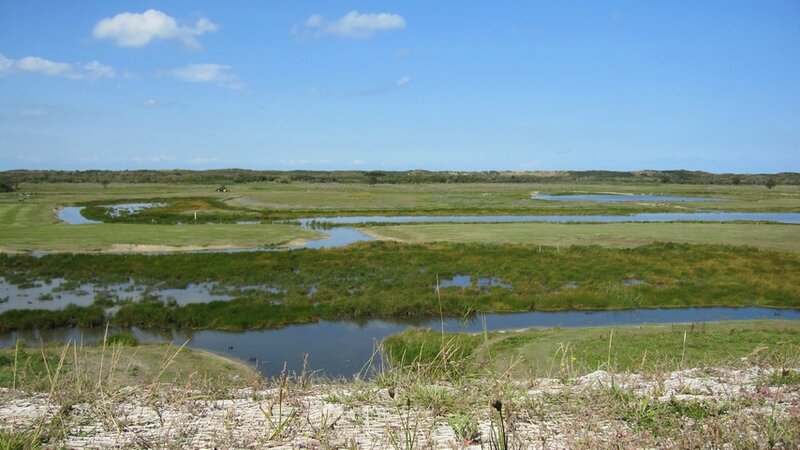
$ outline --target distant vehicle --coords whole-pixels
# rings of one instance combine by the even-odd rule
[[[216,192],[229,192],[229,188],[225,185],[221,185],[216,188]]]

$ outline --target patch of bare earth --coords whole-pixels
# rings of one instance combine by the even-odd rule
[[[615,374],[599,371],[574,379],[532,379],[524,382],[487,378],[432,385],[405,386],[376,382],[266,383],[258,387],[212,394],[185,388],[124,388],[112,394],[94,393],[91,401],[65,402],[56,394],[32,394],[10,389],[0,390],[0,428],[14,433],[46,428],[44,447],[89,448],[356,448],[373,449],[398,448],[480,449],[498,448],[504,434],[509,448],[800,448],[800,384],[774,382],[776,373],[797,376],[797,370],[749,369],[694,369],[655,375]]]

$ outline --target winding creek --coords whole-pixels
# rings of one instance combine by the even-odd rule
[[[287,369],[299,372],[303,367],[303,355],[307,355],[309,367],[332,377],[353,376],[372,360],[379,363],[380,357],[374,352],[378,342],[411,326],[470,332],[544,327],[620,326],[624,325],[764,319],[800,320],[800,309],[779,310],[759,307],[724,308],[704,308],[634,309],[629,310],[534,312],[480,315],[463,322],[456,318],[412,320],[319,321],[314,323],[288,326],[283,328],[234,332],[211,330],[130,330],[143,342],[189,342],[189,346],[248,361],[266,376],[278,376],[286,363]],[[373,238],[347,225],[371,223],[422,223],[599,222],[755,221],[800,224],[800,213],[701,212],[697,213],[645,213],[626,216],[379,216],[311,218],[299,220],[302,227],[313,228],[321,223],[335,226],[324,230],[328,237],[295,247],[313,249],[344,246]],[[107,287],[87,285],[64,287],[65,281],[58,279],[24,288],[9,285],[0,277],[0,312],[12,308],[63,308],[67,303],[90,304],[96,295],[111,295],[134,300],[149,295],[179,304],[230,299],[233,293],[213,283],[191,285],[182,290],[161,290],[136,286],[133,280],[118,286]],[[11,346],[19,337],[29,342],[50,341],[96,342],[102,338],[104,329],[71,329],[37,330],[0,334],[0,346]],[[64,207],[58,214],[63,221],[73,224],[98,223],[83,218],[78,207]],[[466,274],[443,281],[457,287],[473,283]],[[500,279],[477,279],[477,285],[506,287]],[[269,290],[271,286],[256,286],[251,288]]]
[[[313,229],[321,225],[330,225],[322,231],[328,236],[321,239],[310,241],[301,245],[292,246],[287,249],[316,249],[341,247],[360,242],[375,240],[374,238],[346,225],[380,224],[445,223],[605,223],[640,222],[654,223],[659,222],[763,222],[790,224],[800,224],[800,213],[758,212],[698,212],[694,213],[641,213],[629,215],[497,215],[475,216],[348,216],[305,218],[296,220],[302,227]],[[59,210],[59,218],[66,223],[76,225],[101,223],[87,219],[80,214],[83,207],[65,207]],[[248,249],[230,249],[199,251],[202,252],[233,252],[274,250],[276,249],[250,248]]]

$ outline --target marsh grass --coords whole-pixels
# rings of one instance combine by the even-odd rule
[[[122,325],[201,328],[244,329],[269,327],[327,319],[462,316],[469,313],[544,310],[585,310],[703,306],[765,306],[781,308],[797,308],[800,286],[792,281],[800,277],[800,254],[735,247],[656,244],[630,249],[611,249],[596,247],[542,248],[534,246],[510,246],[463,244],[407,245],[377,242],[337,250],[148,256],[138,255],[51,255],[40,258],[0,255],[0,271],[9,282],[22,283],[65,277],[71,283],[126,283],[131,277],[139,284],[170,288],[213,280],[230,288],[269,285],[278,291],[241,290],[234,301],[170,307],[159,302],[144,302],[121,306],[115,320]],[[95,323],[101,315],[101,310],[81,308],[63,312],[16,311],[0,314],[0,331],[36,326],[63,326],[80,320]],[[512,287],[441,287],[435,298],[433,273],[445,278],[458,274],[497,278]],[[624,280],[638,280],[640,284],[624,285]]]

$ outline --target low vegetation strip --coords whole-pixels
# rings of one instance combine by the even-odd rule
[[[539,244],[548,246],[595,245],[606,247],[634,247],[659,242],[670,242],[694,244],[728,245],[737,246],[741,245],[767,249],[800,251],[800,226],[780,224],[724,223],[618,223],[584,224],[532,223],[474,224],[430,224],[373,226],[361,229],[380,239],[390,239],[411,243],[454,242],[490,244]]]
[[[800,365],[800,323],[795,321],[769,320],[707,323],[585,328],[549,328],[479,334],[449,333],[443,334],[436,330],[412,328],[386,339],[384,348],[392,363],[404,366],[423,366],[433,371],[458,369],[461,375],[474,375],[490,371],[522,379],[530,377],[578,377],[597,371],[651,373],[680,370],[690,367],[712,367],[736,365],[746,362],[791,365]]]
[[[120,255],[59,254],[41,257],[0,255],[0,275],[14,285],[62,277],[75,286],[84,282],[99,284],[123,283],[133,278],[136,284],[162,288],[177,287],[214,280],[224,286],[243,288],[230,300],[178,307],[156,300],[133,303],[121,298],[102,298],[104,307],[116,304],[120,308],[113,320],[121,326],[251,329],[328,319],[383,317],[430,317],[442,314],[459,316],[476,312],[502,312],[540,310],[588,310],[699,306],[765,306],[790,309],[800,307],[800,254],[738,247],[674,244],[655,244],[633,248],[572,247],[562,248],[516,245],[445,244],[407,245],[389,242],[376,242],[338,249],[226,254]],[[60,312],[8,312],[0,315],[0,330],[19,329],[23,316],[42,316],[51,327],[66,319]],[[470,280],[466,285],[449,286],[446,282],[459,274]],[[435,293],[436,279],[441,281],[438,299]],[[481,284],[480,279],[496,281]]]

